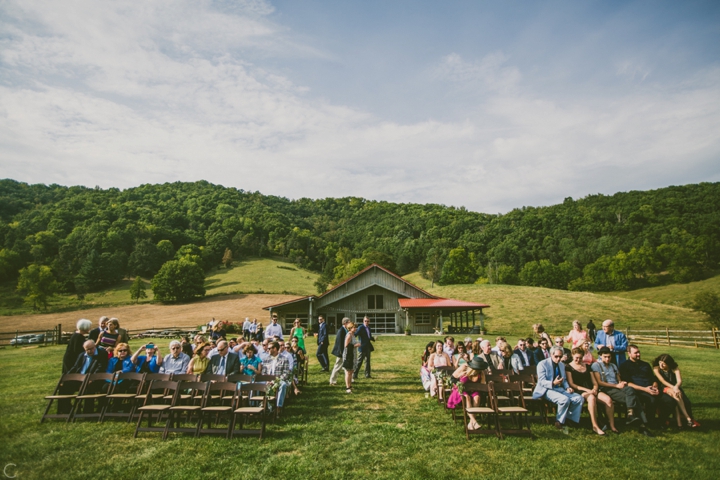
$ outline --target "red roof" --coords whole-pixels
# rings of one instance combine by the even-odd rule
[[[439,298],[432,299],[420,298],[410,298],[406,299],[397,299],[401,308],[482,308],[487,308],[491,306],[486,304],[474,303],[451,299]]]

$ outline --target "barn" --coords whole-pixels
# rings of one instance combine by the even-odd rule
[[[309,331],[317,331],[317,318],[320,314],[325,318],[331,334],[339,327],[343,318],[347,317],[356,322],[361,322],[364,316],[368,316],[373,333],[403,333],[408,326],[412,333],[432,333],[437,329],[452,333],[469,333],[484,330],[484,320],[483,309],[490,305],[437,297],[412,284],[394,273],[376,264],[373,264],[319,296],[307,296],[265,307],[271,314],[277,314],[279,323],[285,331],[290,329],[294,319],[299,318],[304,328],[309,326]]]

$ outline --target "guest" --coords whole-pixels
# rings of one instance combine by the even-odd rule
[[[246,317],[242,327],[243,331],[243,339],[248,342],[251,338],[251,327],[252,323],[248,316]]]
[[[611,361],[619,367],[626,361],[627,339],[623,333],[614,329],[614,324],[613,320],[609,319],[602,322],[602,331],[596,333],[595,348],[599,351],[602,347],[606,347],[612,352]]]
[[[435,343],[436,342],[432,341],[426,345],[424,353],[421,355],[421,359],[422,365],[423,366],[427,367],[428,365],[429,358],[434,352]]]
[[[588,333],[587,331],[582,330],[582,326],[578,320],[574,320],[572,326],[573,324],[573,329],[571,330],[565,340],[572,343],[571,348],[581,347],[585,342],[589,340]]]
[[[192,357],[193,353],[193,345],[191,344],[188,336],[182,336],[181,339],[181,345],[182,353],[184,353],[188,358],[188,362],[191,357]],[[184,369],[183,372],[185,371]]]
[[[446,336],[444,339],[444,344],[443,349],[446,354],[451,358],[456,353],[455,348],[454,341],[454,337],[450,336]]]
[[[191,360],[189,356],[182,351],[183,347],[180,341],[174,340],[169,343],[170,353],[164,357],[160,366],[159,373],[182,374],[186,373]]]
[[[595,342],[596,336],[596,327],[593,321],[589,320],[586,326],[588,334],[588,337],[591,342]]]
[[[302,326],[299,317],[294,320],[293,326],[290,333],[290,338],[297,338],[299,347],[305,352],[306,352],[304,341],[305,336],[306,338],[306,333]]]
[[[496,355],[501,356],[500,346],[502,343],[506,343],[506,338],[502,336],[498,336],[495,340],[495,345],[492,349],[492,350]]]
[[[126,329],[120,327],[119,320],[116,318],[111,318],[110,321],[114,321],[117,322],[118,328],[117,326],[118,336],[118,343],[129,343],[129,336]]]
[[[331,352],[336,358],[336,360],[330,376],[329,383],[331,385],[336,385],[337,377],[342,368],[344,351],[345,351],[345,338],[347,334],[347,325],[351,320],[347,317],[342,318],[342,325],[336,333],[335,343]]]
[[[490,341],[486,339],[480,342],[480,353],[478,357],[488,364],[488,369],[487,374],[493,374],[498,372],[496,371],[503,369],[503,361],[500,356],[492,352]]]
[[[224,327],[224,322],[218,320],[214,324],[212,328],[211,335],[211,339],[217,341],[226,337],[226,331]]]
[[[500,352],[500,358],[502,362],[502,369],[506,375],[513,374],[517,374],[518,372],[523,370],[522,362],[518,356],[514,354],[511,346],[506,342],[502,342],[497,345]]]
[[[605,435],[604,430],[599,427],[597,420],[597,401],[602,402],[605,406],[606,415],[610,425],[611,430],[615,433],[619,433],[614,424],[614,406],[611,398],[606,394],[599,391],[599,386],[595,377],[588,366],[583,363],[584,349],[577,347],[572,350],[572,361],[567,364],[567,378],[569,386],[582,396],[588,405],[593,431],[599,435]]]
[[[584,363],[589,366],[590,365],[595,361],[594,357],[592,353],[592,344],[590,340],[589,340],[584,343],[583,348],[583,363]]]
[[[676,412],[676,419],[678,427],[682,427],[680,412],[685,419],[689,428],[696,428],[701,425],[694,419],[692,412],[692,405],[682,388],[682,377],[678,366],[673,357],[668,354],[662,354],[653,360],[653,368],[655,376],[663,387],[662,389],[663,395],[669,396],[677,403]]]
[[[160,354],[158,347],[151,343],[142,346],[134,353],[131,359],[138,373],[159,373],[163,359]],[[145,349],[145,355],[139,355]]]
[[[256,340],[261,341],[264,339],[264,329],[263,325],[261,322],[257,323],[255,338]]]
[[[265,331],[265,338],[271,339],[272,337],[277,336],[280,340],[284,340],[283,339],[282,327],[278,323],[278,317],[274,314],[271,319],[271,323]]]
[[[106,371],[108,373],[114,373],[118,371],[125,373],[135,372],[135,368],[129,354],[129,347],[127,343],[118,343],[116,346],[113,358],[108,361],[108,365]]]
[[[421,366],[420,371],[421,381],[423,385],[424,391],[430,391],[432,382],[432,374],[428,366],[429,358],[433,353],[435,342],[431,341],[426,345],[424,353],[421,356]]]
[[[469,382],[478,383],[485,383],[485,372],[489,367],[481,358],[474,358],[468,363],[460,366],[452,375],[454,381],[458,381],[464,384]],[[479,392],[473,392],[471,396],[465,393],[461,396],[457,387],[455,385],[448,399],[447,406],[452,409],[461,404],[464,396],[469,401],[473,407],[480,407],[480,397]],[[468,429],[473,430],[478,429],[479,425],[474,414],[467,413],[471,421],[468,424]]]
[[[99,319],[99,326],[89,332],[89,340],[93,340],[97,345],[97,339],[98,341],[99,334],[107,329],[107,323],[110,319],[106,316],[101,316]]]
[[[79,319],[76,325],[76,331],[71,335],[63,358],[62,369],[63,374],[67,373],[72,368],[80,354],[84,352],[83,344],[86,340],[86,336],[92,327],[92,321],[85,319]]]
[[[431,373],[438,367],[452,366],[452,361],[445,351],[443,342],[439,340],[435,342],[435,351],[429,356],[428,363],[428,368]],[[438,386],[436,377],[432,374],[431,380],[430,394],[433,396],[437,395]]]
[[[457,353],[453,355],[453,367],[457,368],[462,365],[466,364],[471,360],[466,350],[464,342],[458,342],[457,347]]]
[[[562,347],[554,346],[550,351],[550,358],[540,362],[537,367],[538,382],[533,392],[533,399],[543,398],[557,405],[557,410],[555,427],[563,430],[567,418],[576,423],[579,422],[584,400],[582,396],[574,392],[568,383],[564,365],[561,361],[564,354]]]
[[[257,356],[257,349],[251,344],[247,344],[243,351],[245,357],[240,360],[241,368],[240,373],[247,375],[254,376],[262,372],[262,362],[259,356]]]
[[[529,337],[525,339],[526,348],[530,353],[532,355],[533,363],[534,365],[534,353],[538,347],[535,344],[535,340],[531,337]]]
[[[317,345],[316,356],[323,372],[329,372],[329,359],[328,355],[329,337],[327,331],[327,326],[323,316],[318,316],[318,334],[316,340]]]
[[[345,337],[344,346],[343,361],[342,366],[345,371],[345,375],[346,393],[352,393],[352,378],[355,365],[355,348],[359,345],[359,341],[356,341],[355,337],[355,333],[357,329],[356,325],[352,322],[349,322],[346,326],[348,331]]]
[[[210,360],[207,356],[212,349],[211,345],[208,343],[201,343],[196,347],[194,355],[189,364],[188,367],[187,373],[199,375],[205,373],[209,364]]]
[[[564,354],[562,359],[563,363],[568,363],[571,359],[571,350],[567,348],[564,347],[565,340],[561,337],[555,337],[555,346],[557,346],[563,349]]]
[[[218,375],[231,375],[239,372],[240,366],[240,360],[238,355],[230,350],[228,342],[224,340],[219,340],[217,344],[217,354],[211,357],[207,372]]]
[[[627,411],[626,424],[629,425],[639,422],[641,425],[640,429],[643,433],[646,429],[639,414],[641,409],[634,389],[628,386],[628,382],[622,380],[618,367],[611,362],[612,352],[608,347],[602,347],[598,352],[598,361],[592,364],[591,369],[595,376],[601,392],[607,394],[614,402],[618,402],[626,405]]]
[[[534,361],[537,366],[540,362],[549,358],[550,358],[550,354],[548,349],[550,344],[547,339],[541,338],[538,342],[538,347],[534,352]]]
[[[280,379],[280,383],[276,395],[276,404],[279,414],[282,410],[288,387],[290,383],[292,373],[288,362],[286,358],[280,355],[280,346],[278,342],[273,341],[268,343],[269,359],[267,362],[263,362],[263,369],[262,371],[264,375],[274,375]]]
[[[552,345],[552,341],[549,335],[546,333],[544,328],[542,324],[538,323],[539,324],[534,324],[532,327],[536,335],[539,339],[543,339],[543,338],[547,340],[548,346]]]
[[[118,342],[119,334],[118,330],[119,326],[117,319],[110,319],[107,323],[107,330],[99,333],[98,337],[97,346],[101,347],[111,353]]]
[[[523,370],[531,366],[535,365],[534,360],[532,353],[528,350],[526,340],[521,338],[518,341],[515,349],[513,354],[518,356],[522,368],[519,370]]]
[[[108,363],[108,352],[101,347],[96,346],[95,342],[91,340],[88,340],[83,343],[83,353],[79,354],[74,364],[67,373],[72,373],[89,374],[106,372]]]
[[[257,326],[258,326],[256,317],[251,321],[250,328],[250,337],[247,341],[257,340]]]

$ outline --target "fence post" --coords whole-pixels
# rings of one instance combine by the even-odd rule
[[[17,348],[18,344],[18,342],[19,330],[16,330],[15,340],[14,347]]]
[[[718,329],[715,327],[714,326],[712,331],[713,335],[713,338],[715,346],[716,349],[720,349],[720,346],[718,342]]]
[[[668,345],[669,346],[671,346],[671,342],[669,332],[669,327],[666,327],[666,334]]]

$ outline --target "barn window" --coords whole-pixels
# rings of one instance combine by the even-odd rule
[[[368,309],[383,309],[384,302],[383,301],[383,295],[368,295]]]
[[[415,314],[415,325],[431,325],[431,316],[430,312],[419,312]]]

